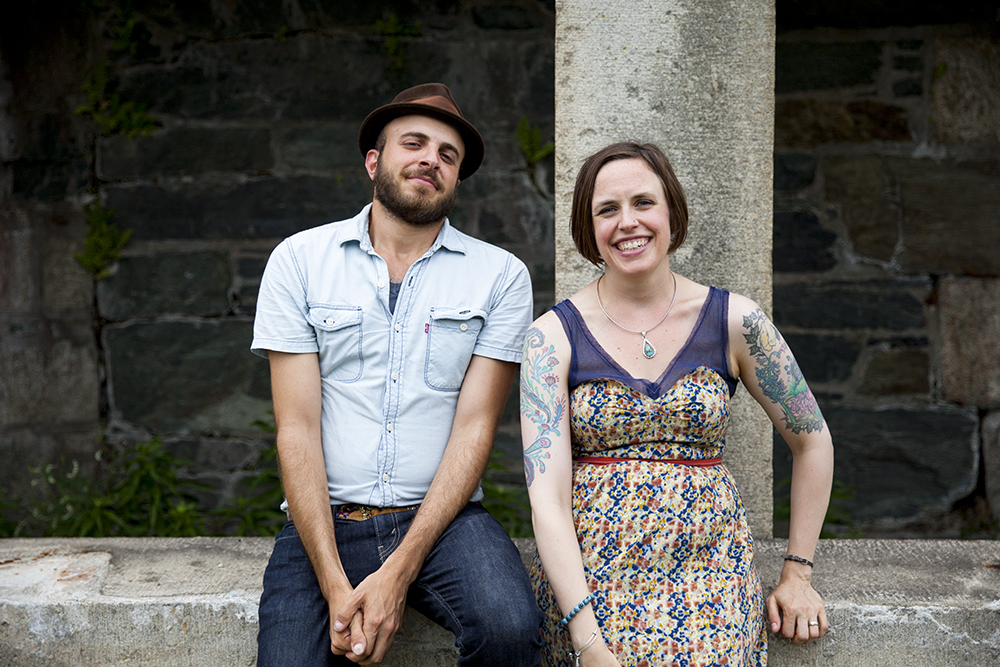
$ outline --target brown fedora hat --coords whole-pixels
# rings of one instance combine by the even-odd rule
[[[429,116],[447,123],[456,128],[461,135],[465,144],[465,154],[459,170],[459,178],[463,180],[472,175],[481,165],[485,150],[483,139],[478,131],[464,118],[448,87],[440,83],[428,83],[409,88],[397,94],[391,103],[378,108],[369,114],[361,125],[359,136],[359,146],[363,156],[374,148],[379,134],[390,121],[401,116],[416,114]]]

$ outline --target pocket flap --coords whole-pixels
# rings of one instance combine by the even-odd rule
[[[308,319],[315,328],[326,331],[333,331],[360,324],[362,320],[362,308],[355,306],[324,306],[310,308],[308,312]]]
[[[431,307],[430,314],[432,320],[468,321],[474,318],[480,318],[484,324],[487,318],[487,313],[480,309],[451,308],[449,307]]]

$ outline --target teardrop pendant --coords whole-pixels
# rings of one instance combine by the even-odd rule
[[[656,350],[654,346],[649,342],[644,333],[643,334],[643,352],[644,356],[648,359],[652,359],[656,354]]]

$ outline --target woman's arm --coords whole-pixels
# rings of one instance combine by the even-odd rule
[[[563,615],[569,614],[590,592],[585,576],[572,513],[572,458],[569,428],[568,401],[569,397],[568,382],[570,347],[557,316],[550,311],[534,323],[527,333],[520,372],[520,408],[525,470],[532,512],[532,520],[539,557]],[[581,609],[568,624],[575,650],[587,644],[598,625],[591,604]],[[583,665],[618,665],[599,634],[580,659]]]
[[[833,444],[829,429],[792,353],[777,329],[754,302],[738,295],[731,295],[729,319],[731,362],[742,383],[765,411],[792,451],[791,513],[787,553],[812,562],[829,501],[833,472]],[[828,626],[822,599],[811,585],[811,566],[787,559],[783,567],[780,582],[768,598],[767,605],[771,630],[800,644],[824,635]]]

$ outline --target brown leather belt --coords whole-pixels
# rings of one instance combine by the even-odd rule
[[[369,519],[377,515],[418,509],[419,505],[406,506],[400,507],[379,507],[350,503],[335,507],[335,517],[355,521],[361,521]]]

